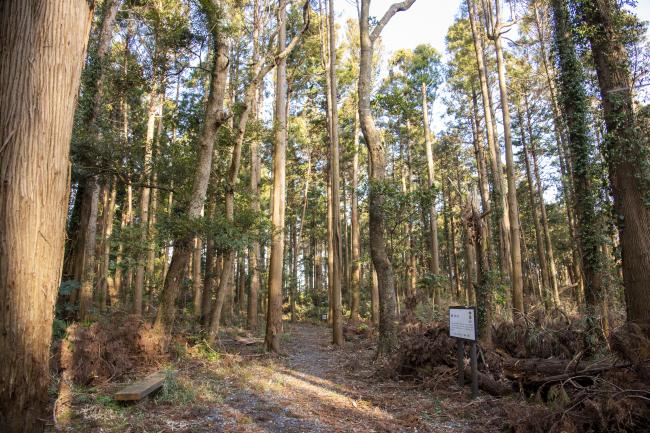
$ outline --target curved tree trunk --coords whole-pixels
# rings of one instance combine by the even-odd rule
[[[374,44],[384,27],[397,12],[407,10],[416,0],[408,0],[391,5],[388,10],[370,33],[369,18],[370,0],[361,0],[359,20],[360,34],[360,63],[358,89],[359,103],[359,116],[370,160],[369,178],[370,182],[369,203],[370,220],[369,224],[371,257],[377,274],[379,290],[379,307],[380,311],[378,353],[391,353],[397,342],[395,286],[393,269],[386,250],[386,242],[384,236],[384,228],[383,205],[384,199],[382,189],[386,179],[386,161],[385,150],[373,119],[370,107],[370,103],[372,87],[372,58],[374,50]]]
[[[199,218],[205,201],[210,173],[212,167],[213,147],[218,129],[226,119],[223,105],[225,94],[228,61],[227,57],[228,45],[219,29],[215,29],[214,42],[214,59],[211,71],[210,87],[201,134],[199,138],[200,150],[192,191],[186,212],[187,217],[191,220]],[[160,296],[160,303],[154,326],[159,333],[166,333],[173,324],[176,308],[175,304],[183,274],[192,254],[192,233],[174,241],[174,249],[170,265],[166,275],[163,289]]]

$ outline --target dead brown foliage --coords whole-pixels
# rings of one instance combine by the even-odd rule
[[[135,316],[116,313],[88,326],[76,322],[67,329],[67,336],[61,344],[60,363],[60,369],[66,372],[65,376],[80,385],[93,385],[114,379],[118,379],[137,370],[142,370],[157,364],[165,359],[164,342],[158,335],[153,332],[151,326]]]
[[[479,359],[479,387],[493,395],[502,395],[503,390],[511,390],[528,400],[505,400],[500,403],[506,419],[507,430],[513,432],[563,432],[572,433],[595,432],[650,432],[650,328],[632,324],[625,325],[612,334],[609,343],[594,348],[593,332],[582,318],[570,318],[558,312],[545,317],[535,313],[516,323],[500,322],[493,330],[493,347],[489,349],[481,348]],[[442,322],[406,328],[400,337],[401,345],[383,370],[404,378],[417,378],[429,383],[435,376],[446,377],[448,384],[456,375],[456,340],[448,336],[448,326]]]

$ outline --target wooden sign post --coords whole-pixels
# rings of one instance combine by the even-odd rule
[[[457,339],[457,349],[458,383],[461,388],[464,384],[464,343],[467,342],[471,343],[470,350],[471,380],[471,393],[473,398],[478,397],[478,380],[477,357],[477,347],[476,342],[477,338],[476,307],[453,306],[455,307],[449,307],[449,336]]]

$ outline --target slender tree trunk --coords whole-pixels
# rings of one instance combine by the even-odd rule
[[[540,53],[553,114],[553,123],[555,140],[558,150],[564,199],[570,236],[573,241],[571,250],[574,272],[577,277],[579,286],[583,285],[580,255],[578,244],[578,237],[575,226],[573,193],[574,189],[571,175],[572,169],[568,168],[566,155],[567,141],[566,132],[563,127],[562,117],[557,98],[557,92],[554,80],[555,78],[548,60],[547,38],[536,1],[532,1],[532,5],[539,42]],[[554,303],[559,307],[560,303],[559,294],[556,290],[557,284],[556,272],[551,269],[555,267],[552,257],[553,248],[548,233],[548,225],[546,222],[544,226],[547,249],[549,253],[549,258],[553,288]],[[536,158],[536,152],[531,142],[531,150],[536,173],[538,172]],[[542,199],[542,217],[545,222],[545,205]],[[538,188],[541,188],[541,180],[537,173]]]
[[[291,322],[293,323],[297,322],[296,299],[298,293],[297,262],[298,251],[297,244],[297,227],[295,219],[292,225],[290,234],[291,244],[291,268],[290,291],[290,304]]]
[[[536,190],[529,159],[529,147],[526,143],[526,137],[524,131],[523,116],[518,106],[518,119],[521,130],[521,140],[523,148],[522,158],[524,159],[526,172],[531,212],[531,216],[534,224],[536,244],[538,260],[542,282],[542,292],[546,307],[548,308],[548,299],[552,296],[547,259],[541,224],[538,213]],[[527,137],[532,141],[532,134]],[[539,199],[542,200],[541,196]]]
[[[282,298],[283,276],[285,207],[286,199],[286,157],[287,135],[287,70],[286,59],[282,58],[278,63],[276,68],[275,101],[275,117],[274,124],[275,134],[273,154],[273,182],[271,200],[271,222],[273,231],[271,237],[271,250],[268,281],[268,301],[265,346],[268,351],[279,352],[280,348],[280,337],[282,333]],[[278,25],[278,51],[283,51],[286,43],[286,0],[280,0],[277,15]]]
[[[111,300],[111,306],[115,306],[112,301],[117,298],[117,294],[115,290],[115,283],[114,279],[110,274],[109,266],[110,262],[111,240],[113,231],[115,210],[117,191],[117,182],[113,179],[107,204],[107,208],[104,209],[105,216],[104,217],[102,243],[102,253],[100,266],[101,268],[100,274],[101,278],[99,283],[100,287],[99,308],[103,311],[106,306],[107,299]]]
[[[484,347],[491,347],[492,344],[491,333],[493,318],[493,291],[490,287],[490,282],[488,276],[488,271],[487,244],[485,236],[485,224],[483,220],[483,216],[479,209],[479,196],[475,189],[469,197],[469,217],[471,221],[472,232],[477,258],[477,285],[475,286],[477,307],[478,329],[479,338]]]
[[[228,51],[228,45],[220,30],[215,27],[213,36],[214,52],[214,59],[211,72],[210,87],[202,129],[199,139],[200,146],[197,167],[194,176],[194,184],[186,212],[188,219],[193,220],[199,218],[204,205],[212,165],[213,147],[218,129],[227,119],[223,107],[228,63],[227,55]],[[183,273],[192,253],[192,233],[174,241],[174,249],[171,261],[160,297],[160,303],[155,322],[155,329],[160,333],[166,333],[173,324],[175,313],[175,304],[178,294]]]
[[[95,177],[92,176],[87,179],[84,192],[88,195],[88,200],[90,206],[87,229],[84,238],[84,256],[83,267],[79,299],[79,320],[84,321],[89,320],[90,312],[92,307],[94,283],[95,279],[95,262],[96,246],[97,224],[99,189]]]
[[[254,240],[249,251],[249,270],[251,278],[247,309],[247,324],[249,329],[256,329],[258,325],[258,302],[260,286],[260,265],[258,262],[260,255],[260,241]],[[250,188],[252,197],[251,200],[251,208],[253,212],[260,213],[259,183],[261,178],[259,145],[260,146],[259,138],[256,135],[251,141],[250,146],[251,164]],[[253,116],[256,121],[258,119],[259,107],[257,103],[258,100],[256,95],[255,105],[256,104]]]
[[[351,264],[352,268],[351,273],[351,282],[352,300],[351,307],[350,320],[353,324],[360,319],[359,314],[360,307],[361,283],[361,274],[360,253],[361,237],[359,220],[358,197],[357,193],[359,176],[359,115],[358,110],[355,110],[354,133],[354,152],[352,164],[351,206]]]
[[[506,160],[506,169],[508,189],[507,193],[510,224],[511,254],[512,273],[511,275],[513,312],[516,314],[524,312],[523,285],[523,275],[521,251],[521,241],[519,214],[516,192],[516,179],[511,132],[511,122],[506,77],[506,67],[503,55],[501,31],[502,32],[500,12],[500,0],[495,0],[496,8],[495,12],[494,41],[497,60],[498,76],[503,124]]]
[[[339,160],[339,148],[337,79],[336,74],[336,29],[334,19],[334,0],[329,0],[329,45],[330,49],[329,64],[331,113],[330,136],[330,161],[331,199],[329,204],[332,210],[332,229],[328,236],[332,238],[333,263],[334,267],[332,272],[333,280],[331,281],[333,324],[333,344],[339,346],[343,345],[343,321],[341,311],[342,254],[340,210]]]
[[[473,85],[472,90],[472,120],[474,136],[474,148],[477,165],[479,180],[479,189],[480,193],[482,210],[487,213],[491,212],[490,194],[489,185],[489,180],[484,149],[484,141],[480,123],[476,90]],[[495,257],[494,244],[492,241],[491,225],[485,225],[485,240],[488,250],[488,264],[492,263],[492,258]]]
[[[540,175],[535,138],[533,134],[530,107],[529,107],[527,95],[525,95],[524,104],[526,111],[526,121],[530,143],[530,153],[532,157],[533,167],[533,173],[535,178],[539,203],[546,253],[548,256],[548,269],[552,298],[553,302],[556,307],[560,306],[559,290],[557,278],[557,272],[555,264],[554,251],[550,234],[548,219],[546,211],[546,206],[544,201],[542,180]]]
[[[109,294],[112,307],[121,306],[126,298],[125,293],[126,288],[122,280],[123,266],[122,262],[125,249],[124,248],[125,241],[124,238],[124,232],[130,223],[131,207],[131,186],[130,183],[127,187],[127,191],[121,206],[122,211],[120,227],[120,237],[116,256],[114,280],[114,288],[113,292],[109,291]]]
[[[0,365],[0,424],[6,433],[30,433],[43,431],[48,401],[50,346],[54,308],[62,271],[65,231],[70,182],[68,157],[75,105],[92,16],[92,2],[77,0],[46,2],[8,0],[0,3],[0,77],[0,146],[0,245],[12,247],[0,249],[0,351],[2,358]]]
[[[477,25],[477,12],[475,6],[475,0],[467,0],[470,22],[471,26],[481,88],[485,123],[493,181],[494,202],[495,206],[494,212],[500,228],[500,267],[502,275],[510,276],[511,272],[510,229],[510,220],[507,208],[506,197],[503,192],[502,168],[500,152],[496,136],[496,131],[492,112],[490,91],[488,83],[488,77],[484,54],[483,37]]]
[[[200,315],[200,319],[201,325],[205,328],[209,324],[210,312],[212,301],[212,293],[216,276],[215,272],[217,255],[215,249],[215,243],[212,236],[208,234],[206,242],[206,256],[203,280],[203,286],[201,298]],[[216,193],[212,193],[208,199],[208,219],[213,219],[216,211]]]
[[[158,113],[160,106],[158,93],[159,89],[156,83],[149,96],[148,113],[144,151],[142,182],[145,186],[141,187],[140,204],[140,237],[141,247],[145,247],[139,256],[136,269],[133,313],[139,316],[142,315],[145,276],[147,253],[150,246],[148,241],[149,223],[149,210],[151,189],[148,185],[151,183],[152,161],[156,114]]]
[[[208,294],[203,292],[203,283],[201,275],[202,254],[203,244],[202,237],[198,235],[194,237],[192,265],[192,276],[193,298],[194,316],[198,318],[202,315],[202,296]]]
[[[435,186],[435,176],[432,140],[429,125],[428,104],[425,83],[422,83],[421,90],[423,113],[423,119],[426,157],[427,161],[428,177],[428,187],[433,194]],[[435,195],[433,195],[432,200],[429,211],[430,218],[431,256],[430,271],[435,276],[440,273],[439,260],[438,232],[437,213],[435,207]],[[434,306],[440,306],[440,289],[435,282],[435,287],[433,287],[434,295]]]
[[[561,0],[552,0],[551,5],[553,10],[555,43],[560,67],[558,81],[560,92],[560,103],[566,119],[573,171],[577,220],[577,230],[582,260],[582,266],[585,282],[585,297],[588,317],[596,314],[602,294],[602,258],[601,249],[602,241],[600,217],[597,213],[597,194],[592,185],[593,170],[591,162],[591,155],[594,147],[590,138],[587,116],[589,104],[584,86],[585,78],[582,66],[577,58],[571,32],[569,17],[565,3]]]

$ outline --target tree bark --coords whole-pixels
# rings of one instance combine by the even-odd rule
[[[99,189],[95,176],[92,176],[86,179],[86,185],[84,191],[88,198],[89,208],[88,224],[84,238],[84,255],[82,270],[82,275],[79,299],[79,320],[84,321],[89,319],[92,306],[95,275],[96,242],[97,232],[97,224]]]
[[[560,92],[560,102],[566,120],[571,158],[573,162],[573,173],[575,192],[575,204],[577,217],[577,230],[585,282],[585,298],[588,316],[593,316],[597,311],[602,294],[602,256],[601,252],[602,238],[600,218],[597,212],[597,197],[592,184],[593,170],[591,162],[593,147],[590,137],[587,116],[589,104],[584,86],[585,78],[582,66],[577,58],[571,32],[568,12],[564,0],[552,0],[551,4],[554,18],[554,38],[560,67],[558,81]]]
[[[521,241],[519,214],[516,191],[516,179],[511,132],[511,122],[506,77],[506,69],[502,46],[502,26],[500,12],[500,0],[495,0],[495,21],[492,35],[494,42],[497,60],[498,77],[503,124],[503,128],[505,145],[506,163],[508,211],[510,222],[511,260],[512,270],[511,275],[512,295],[513,314],[524,313],[523,284],[523,275],[521,251]]]
[[[351,285],[352,299],[350,317],[351,323],[356,323],[359,319],[361,283],[361,274],[360,253],[361,237],[359,220],[358,201],[358,194],[357,194],[359,175],[359,115],[358,110],[355,110],[354,133],[354,152],[352,164],[351,206]]]
[[[421,86],[422,103],[425,146],[428,174],[428,187],[433,194],[435,186],[435,174],[433,152],[433,147],[429,124],[428,105],[425,82]],[[437,213],[435,207],[435,195],[432,196],[432,202],[429,209],[430,221],[431,253],[430,271],[435,276],[440,273],[439,264],[438,226],[437,219]],[[434,305],[437,306],[440,304],[440,289],[437,282],[434,282],[435,286],[433,287],[434,295]]]
[[[272,160],[273,183],[271,195],[271,221],[272,229],[268,284],[268,301],[265,346],[268,351],[279,352],[280,348],[280,338],[283,331],[282,324],[282,298],[283,276],[284,246],[284,235],[286,192],[286,157],[287,135],[287,70],[286,58],[281,58],[276,67],[274,127],[275,133]],[[280,0],[277,15],[278,38],[277,36],[278,51],[283,51],[286,43],[286,0]]]
[[[0,83],[0,144],[0,245],[6,246],[0,250],[0,352],[3,358],[0,368],[0,424],[7,433],[24,433],[41,432],[48,417],[45,412],[48,402],[50,344],[55,303],[62,270],[69,187],[69,163],[68,158],[74,111],[92,15],[92,2],[77,0],[46,2],[9,0],[0,3]]]
[[[384,27],[397,12],[407,10],[416,0],[407,0],[391,5],[385,14],[370,33],[369,18],[370,0],[361,0],[359,19],[360,35],[360,57],[358,91],[359,101],[359,114],[361,125],[369,155],[370,165],[369,175],[370,185],[369,199],[370,227],[370,247],[372,260],[378,277],[380,311],[378,352],[383,354],[391,352],[397,343],[397,330],[395,320],[395,284],[392,266],[386,251],[386,244],[384,236],[384,228],[383,205],[384,201],[383,192],[386,176],[386,161],[385,150],[373,119],[370,107],[372,84],[372,58],[374,50],[374,44]]]
[[[149,98],[145,141],[144,146],[144,154],[142,178],[142,182],[145,186],[141,187],[140,204],[140,221],[139,225],[140,233],[140,247],[143,248],[139,255],[136,268],[133,311],[135,315],[141,316],[143,309],[143,301],[146,264],[148,250],[150,246],[148,241],[149,225],[149,210],[151,191],[150,185],[151,181],[153,149],[156,116],[160,109],[159,85],[156,82],[150,93]]]
[[[332,296],[333,330],[332,343],[340,347],[343,343],[343,320],[341,312],[342,253],[340,212],[339,139],[338,122],[336,62],[336,31],[334,19],[334,0],[329,0],[329,50],[330,54],[328,63],[330,80],[330,100],[331,104],[330,111],[331,115],[330,132],[330,167],[331,191],[330,204],[332,215],[332,221],[331,232],[327,235],[332,239],[333,263],[334,267],[332,273],[333,279],[330,283]]]
[[[496,130],[492,112],[490,91],[488,83],[488,75],[484,55],[483,36],[477,25],[477,12],[475,6],[475,0],[467,0],[470,22],[478,68],[479,80],[481,84],[481,90],[490,161],[493,180],[493,188],[495,208],[494,212],[500,228],[500,267],[502,275],[510,276],[512,267],[510,245],[510,220],[507,205],[506,197],[503,192],[502,165],[499,147],[496,137]]]
[[[650,206],[647,199],[650,195],[649,176],[650,158],[646,140],[637,122],[632,95],[633,91],[629,67],[630,60],[625,48],[620,21],[622,12],[618,3],[608,0],[601,0],[593,2],[579,2],[580,11],[591,28],[588,34],[599,84],[607,133],[605,141],[605,154],[614,201],[615,220],[618,226],[621,247],[623,276],[627,311],[627,320],[631,322],[650,322]]]
[[[214,61],[211,69],[210,86],[203,123],[203,127],[199,139],[199,154],[192,192],[186,211],[187,217],[191,220],[199,219],[205,201],[212,163],[213,148],[218,128],[227,120],[223,105],[225,93],[228,63],[227,55],[228,51],[228,45],[220,29],[216,28],[216,22],[213,28],[214,33],[213,38]],[[178,294],[183,273],[192,253],[192,241],[193,235],[191,233],[175,240],[173,254],[160,297],[160,302],[154,326],[157,332],[164,334],[172,327],[175,315],[175,304]]]

